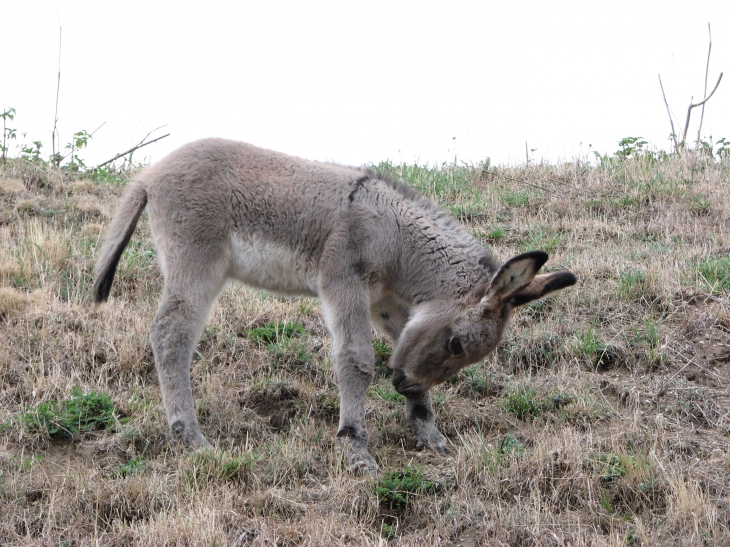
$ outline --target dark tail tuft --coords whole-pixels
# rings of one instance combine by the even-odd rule
[[[139,218],[147,203],[147,195],[146,190],[140,181],[133,181],[123,198],[107,234],[95,268],[95,278],[93,286],[93,297],[96,304],[104,302],[108,299],[118,264],[122,254],[129,242]]]

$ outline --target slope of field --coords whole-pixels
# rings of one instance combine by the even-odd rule
[[[213,310],[192,363],[193,388],[203,429],[215,450],[177,454],[171,447],[147,332],[162,285],[145,215],[120,263],[110,302],[96,309],[89,304],[94,255],[125,184],[61,178],[46,169],[12,161],[0,169],[0,543],[4,545],[267,545],[429,545],[456,546],[721,545],[730,543],[730,300],[730,165],[691,154],[661,159],[646,155],[514,168],[450,165],[438,168],[380,165],[441,203],[502,260],[534,248],[550,252],[546,270],[571,269],[579,278],[578,285],[520,311],[499,350],[484,362],[471,367],[434,391],[438,422],[451,444],[446,456],[418,450],[404,423],[401,397],[391,388],[386,366],[390,348],[376,336],[378,370],[367,401],[371,451],[383,470],[378,480],[348,474],[334,446],[338,406],[326,329],[317,300],[278,298],[230,284]]]

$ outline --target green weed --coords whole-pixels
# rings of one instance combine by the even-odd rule
[[[487,231],[478,230],[474,230],[473,233],[474,237],[483,242],[496,242],[504,238],[509,233],[509,229],[507,227],[497,226],[492,228]]]
[[[156,251],[149,241],[137,240],[133,239],[124,252],[118,268],[118,277],[130,280],[135,280],[145,270],[151,266],[156,256]]]
[[[481,444],[479,458],[476,463],[477,471],[486,470],[491,474],[496,474],[499,469],[505,466],[510,462],[524,455],[525,449],[521,442],[511,432],[497,439],[494,445]]]
[[[393,526],[386,523],[387,522],[381,522],[381,536],[387,540],[389,540],[395,537],[397,530],[397,526]]]
[[[484,203],[484,199],[481,193],[471,185],[476,173],[489,168],[488,160],[476,166],[464,166],[454,163],[444,163],[439,166],[401,164],[397,166],[390,162],[383,162],[373,167],[377,171],[382,172],[404,181],[424,194],[433,198],[442,203],[448,203],[463,208],[452,211],[458,216],[464,215],[469,218],[482,217],[487,207]]]
[[[527,205],[530,201],[530,193],[526,191],[504,191],[501,196],[502,201],[506,204],[514,207],[523,206]]]
[[[508,393],[502,401],[502,407],[508,413],[514,415],[519,419],[527,419],[537,417],[542,413],[543,409],[537,392],[529,386],[521,386],[518,390]]]
[[[300,366],[308,363],[312,360],[313,356],[308,347],[306,341],[296,338],[282,338],[279,342],[271,343],[266,346],[271,358],[277,363],[283,366]]]

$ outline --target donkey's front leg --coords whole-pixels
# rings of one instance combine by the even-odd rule
[[[406,397],[405,412],[407,422],[416,437],[417,443],[417,448],[427,447],[434,449],[442,454],[445,453],[445,448],[448,440],[440,433],[435,424],[435,417],[429,392],[424,393],[419,395]]]
[[[336,442],[338,448],[346,454],[349,471],[366,471],[373,475],[378,471],[378,465],[367,450],[368,435],[365,420],[365,409],[366,391],[374,376],[374,355],[372,344],[367,294],[351,287],[346,291],[334,291],[327,296],[321,297],[327,323],[333,338],[334,369],[340,393],[340,415]],[[344,297],[341,301],[338,296]]]

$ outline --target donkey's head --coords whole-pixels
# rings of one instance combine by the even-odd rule
[[[575,284],[576,278],[572,273],[565,271],[541,275],[535,275],[548,258],[547,252],[533,251],[518,256],[506,262],[494,275],[489,283],[475,287],[464,299],[452,301],[435,300],[417,306],[399,337],[390,365],[394,371],[392,379],[395,389],[403,395],[417,395],[423,393],[436,384],[441,383],[467,366],[485,358],[499,343],[515,308],[536,300],[552,292]]]

